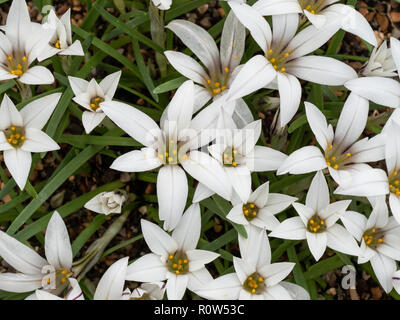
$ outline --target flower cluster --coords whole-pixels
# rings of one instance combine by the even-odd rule
[[[155,172],[157,212],[148,216],[160,224],[141,218],[141,232],[150,252],[139,257],[124,257],[112,264],[102,276],[93,294],[94,300],[143,300],[180,299],[189,291],[205,299],[311,299],[305,287],[292,283],[289,276],[298,261],[289,257],[290,262],[277,262],[271,250],[270,238],[283,239],[293,248],[300,241],[316,263],[330,250],[357,258],[357,264],[370,263],[377,280],[385,291],[400,290],[398,264],[400,260],[400,112],[396,109],[374,136],[367,130],[371,103],[392,108],[400,108],[400,41],[391,37],[389,49],[385,41],[379,47],[370,25],[354,7],[331,0],[256,1],[254,5],[232,0],[225,5],[231,9],[225,19],[219,42],[203,28],[187,20],[175,19],[164,28],[190,50],[165,50],[165,62],[184,78],[158,118],[152,117],[137,105],[114,98],[124,76],[124,69],[109,74],[100,81],[82,79],[78,73],[61,75],[48,69],[47,59],[62,59],[65,68],[71,63],[66,56],[85,56],[86,46],[72,36],[70,9],[60,19],[52,9],[41,24],[31,22],[25,0],[13,0],[6,23],[0,30],[0,80],[12,80],[19,91],[22,102],[16,105],[11,99],[18,94],[4,95],[0,108],[0,147],[8,170],[18,187],[36,198],[39,207],[45,200],[35,193],[29,181],[33,153],[59,150],[57,133],[43,131],[61,99],[72,101],[85,109],[80,115],[86,135],[103,127],[128,134],[130,145],[141,145],[123,154],[112,153],[113,161],[109,169],[130,173]],[[117,219],[103,237],[96,240],[79,260],[75,260],[77,244],[71,245],[67,228],[62,218],[69,209],[61,208],[39,222],[48,222],[44,242],[46,260],[10,232],[0,231],[0,255],[16,272],[0,273],[0,290],[31,293],[25,298],[41,300],[84,300],[80,284],[87,271],[101,258],[105,248],[119,230],[136,203],[124,190],[101,190],[93,197],[85,197],[85,209],[111,217],[118,213]],[[308,125],[310,129],[306,145],[301,143],[304,131],[287,144],[265,143],[262,119],[258,119],[248,96],[258,92],[270,95],[275,89],[279,95],[279,108],[274,117],[274,135],[279,138],[289,125]],[[370,58],[358,74],[349,64],[335,58],[321,55],[319,51],[340,29],[357,36],[373,47]],[[212,244],[204,240],[207,215],[217,212],[233,229],[239,250],[215,250]],[[344,106],[338,110],[325,110],[322,101],[304,98],[306,81],[313,86],[341,87]],[[172,0],[152,0],[151,10],[168,10],[172,4]],[[68,87],[63,93],[47,89],[56,79]],[[276,187],[285,178],[300,183],[293,189]],[[222,256],[234,264],[227,273],[219,261]],[[43,93],[35,98],[32,85],[43,85]],[[125,287],[125,282],[142,283],[132,291]],[[356,200],[363,202],[366,211],[356,212]],[[144,83],[149,85],[144,72],[141,65],[139,71]],[[213,262],[216,267],[212,269],[205,266]],[[211,199],[220,206],[209,206]]]

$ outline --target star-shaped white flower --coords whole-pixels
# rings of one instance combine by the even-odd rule
[[[71,270],[72,264],[72,250],[67,229],[61,216],[55,210],[48,224],[45,236],[45,250],[46,260],[32,249],[4,232],[0,231],[0,256],[10,265],[19,272],[15,273],[0,273],[0,289],[12,292],[29,292],[43,287],[47,290],[56,290],[65,285],[68,279],[72,274]]]
[[[35,66],[31,67],[31,64],[38,58],[49,42],[54,30],[44,30],[40,24],[31,22],[27,6],[24,0],[13,0],[7,18],[6,25],[1,27],[4,32],[0,32],[0,80],[4,80],[15,79],[22,83],[30,85],[49,84],[54,83],[54,78],[51,72],[46,68],[42,66]]]
[[[40,60],[46,59],[56,54],[63,56],[83,56],[84,54],[82,46],[79,40],[72,41],[71,20],[71,9],[68,9],[59,19],[54,10],[50,10],[49,14],[44,18],[42,26],[46,31],[55,30],[55,31],[49,43],[46,47],[42,52],[40,56]]]
[[[242,97],[266,86],[279,90],[280,98],[280,125],[284,126],[291,120],[298,110],[301,99],[302,88],[299,79],[330,86],[341,85],[351,79],[357,78],[356,72],[346,64],[332,58],[312,55],[305,56],[319,48],[333,36],[337,30],[335,24],[329,24],[322,29],[310,26],[297,33],[299,22],[298,14],[276,15],[272,17],[272,31],[266,19],[254,8],[246,4],[241,4],[234,2],[228,2],[241,23],[249,29],[252,36],[264,53],[254,56],[240,70],[230,87],[227,99],[228,102]]]
[[[144,113],[124,103],[110,101],[102,103],[102,109],[112,121],[137,141],[145,146],[140,150],[131,151],[117,158],[110,167],[113,169],[125,172],[139,172],[151,170],[162,166],[158,173],[157,184],[157,194],[159,206],[159,217],[164,223],[164,230],[172,231],[178,223],[186,206],[188,191],[188,183],[185,171],[209,189],[228,200],[231,198],[232,188],[228,178],[220,163],[204,152],[196,150],[209,143],[214,137],[211,131],[209,136],[207,132],[194,129],[192,125],[192,118],[194,102],[194,83],[189,79],[178,89],[163,114],[160,127],[156,124],[154,120]]]
[[[201,223],[200,208],[198,204],[192,204],[185,213],[177,226],[174,230],[171,236],[156,225],[146,220],[141,220],[142,231],[144,238],[152,253],[144,255],[128,266],[126,279],[130,281],[148,282],[161,281],[167,280],[166,285],[167,296],[169,300],[181,300],[187,288],[192,291],[194,291],[206,283],[212,281],[212,277],[205,267],[205,264],[209,263],[217,258],[220,255],[210,251],[196,249],[200,237],[201,227]]]
[[[377,197],[371,201],[373,209],[368,219],[363,215],[359,213],[351,211],[347,212],[340,218],[346,227],[358,241],[361,241],[361,251],[358,260],[359,264],[365,263],[369,261],[380,284],[387,293],[391,291],[393,287],[392,277],[397,268],[396,261],[400,261],[400,226],[393,217],[389,217],[388,209],[384,197]]]
[[[327,247],[346,254],[358,256],[360,251],[356,241],[350,233],[342,226],[336,223],[339,219],[345,213],[347,208],[350,204],[352,200],[344,200],[330,203],[330,196],[328,186],[322,172],[319,170],[313,179],[307,194],[305,205],[298,203],[293,203],[293,206],[296,210],[299,216],[286,219],[277,227],[273,231],[270,236],[286,239],[297,240],[301,240],[306,239],[310,250],[316,261],[320,259],[324,253]]]
[[[245,29],[232,12],[230,12],[225,21],[221,37],[220,50],[218,48],[213,38],[207,31],[193,23],[185,20],[175,20],[168,24],[167,28],[174,32],[182,41],[200,60],[204,64],[205,68],[192,58],[182,53],[174,51],[165,51],[165,55],[173,67],[183,75],[200,85],[195,85],[196,98],[195,103],[194,112],[198,111],[205,103],[211,99],[215,99],[227,93],[234,78],[240,69],[240,62],[244,52],[245,42]],[[239,128],[243,127],[254,120],[250,110],[242,98],[223,106],[225,110],[229,110],[230,114]]]
[[[235,272],[221,276],[198,289],[194,292],[204,298],[212,300],[289,300],[295,299],[304,300],[309,300],[310,298],[307,292],[299,286],[281,281],[289,275],[295,264],[289,262],[271,263],[271,251],[268,239],[265,230],[260,229],[250,225],[246,229],[248,236],[247,240],[239,235],[239,245],[241,258],[233,257]]]
[[[371,139],[367,138],[357,140],[363,132],[368,118],[369,104],[367,100],[351,92],[340,114],[335,133],[331,125],[328,125],[324,114],[313,104],[305,102],[307,119],[316,139],[322,150],[315,146],[307,146],[294,151],[282,164],[276,174],[302,174],[328,168],[332,178],[340,185],[334,192],[340,194],[358,196],[375,196],[389,193],[386,174],[383,170],[370,168],[366,163],[382,160],[384,156],[385,135],[377,135]]]
[[[338,4],[339,0],[258,0],[253,6],[260,14],[264,16],[289,14],[294,13],[302,13],[301,20],[301,24],[304,24],[307,20],[319,29],[323,28],[326,24],[334,22],[336,26],[336,31],[342,29],[363,39],[375,46],[377,45],[377,40],[371,27],[365,17],[352,6],[342,4]]]
[[[374,77],[393,77],[397,76],[396,65],[392,56],[391,51],[387,46],[387,42],[383,41],[379,48],[375,47],[372,52],[368,61],[363,68],[361,72],[363,76],[367,77],[369,76]]]
[[[291,205],[297,198],[281,194],[269,192],[269,182],[266,182],[258,187],[256,190],[249,195],[248,199],[243,202],[238,198],[236,202],[232,201],[233,207],[227,216],[228,219],[238,224],[244,225],[246,226],[250,224],[263,229],[272,230],[279,225],[279,221],[275,216],[276,214],[281,212]]]
[[[55,93],[36,100],[28,104],[19,112],[14,104],[7,95],[4,95],[0,108],[0,151],[3,151],[5,164],[16,182],[20,189],[23,190],[29,175],[32,159],[31,152],[45,152],[59,149],[58,144],[46,134],[41,131],[47,122],[54,110],[61,96],[61,93]]]
[[[76,96],[73,99],[76,103],[88,110],[82,113],[82,122],[86,132],[88,134],[103,121],[106,115],[102,109],[102,102],[111,101],[118,86],[121,74],[121,70],[106,76],[99,84],[95,79],[91,79],[90,82],[80,78],[70,76],[68,77],[71,88]]]

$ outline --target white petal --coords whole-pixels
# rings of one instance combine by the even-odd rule
[[[341,215],[341,220],[343,223],[345,227],[352,235],[354,237],[359,241],[360,241],[363,234],[366,228],[367,222],[367,218],[363,215],[359,213],[351,211],[347,211],[342,217]]]
[[[390,43],[392,56],[397,68],[399,75],[400,73],[400,41],[397,39],[393,37],[390,38]]]
[[[400,224],[400,202],[399,198],[392,193],[391,193],[389,197],[389,202],[391,211],[394,217],[399,224]]]
[[[26,139],[20,148],[22,150],[28,152],[44,152],[56,150],[60,149],[59,145],[51,138],[45,133],[38,129],[31,127],[25,128],[25,135]]]
[[[21,190],[23,190],[29,175],[32,160],[31,153],[24,151],[20,149],[13,149],[4,151],[3,156],[4,154],[4,160],[7,167],[15,181]]]
[[[263,51],[266,52],[271,45],[272,35],[271,28],[267,22],[256,9],[246,4],[238,4],[233,2],[229,2],[230,7],[240,21],[246,28],[250,30],[251,35]]]
[[[321,170],[327,167],[326,161],[324,157],[318,147],[312,146],[307,146],[299,149],[290,154],[288,158],[282,163],[277,172],[278,175],[289,173],[292,174],[301,174]]]
[[[308,245],[311,252],[316,261],[318,261],[322,256],[326,249],[327,243],[327,235],[325,232],[319,233],[311,233],[307,231],[306,232],[306,236]]]
[[[297,13],[285,14],[279,15],[272,15],[273,31],[272,46],[275,51],[281,51],[287,45],[297,32],[298,26],[299,15]]]
[[[267,287],[263,295],[264,295],[265,300],[292,300],[292,297],[290,293],[282,286],[278,284],[271,287]]]
[[[35,66],[33,67],[28,69],[19,79],[19,81],[25,84],[32,85],[47,84],[51,84],[54,82],[54,78],[51,72],[46,68],[42,66]]]
[[[197,188],[196,186],[195,192],[193,198],[193,203],[198,203],[203,200],[207,198],[208,198],[214,194],[214,191],[211,190],[201,183],[198,183]]]
[[[88,134],[96,127],[101,123],[106,116],[106,114],[102,112],[98,112],[84,111],[82,115],[82,123],[85,129],[85,132]]]
[[[164,221],[164,230],[170,231],[176,227],[182,216],[186,204],[188,192],[188,184],[185,172],[182,168],[176,165],[167,165],[162,167],[159,171],[157,179],[157,196],[159,204],[159,216],[160,220]]]
[[[239,245],[241,256],[245,262],[255,269],[259,268],[264,265],[270,263],[271,259],[271,251],[269,241],[267,236],[265,230],[256,227],[251,225],[246,226],[247,238],[245,238],[239,235]]]
[[[241,203],[239,203],[232,208],[226,217],[228,219],[238,224],[244,225],[248,225],[249,223],[245,217],[243,213],[243,204]]]
[[[211,76],[218,70],[219,66],[219,52],[214,40],[208,32],[199,26],[191,22],[184,20],[174,20],[168,24],[167,28],[174,32],[185,45],[200,59],[209,71]]]
[[[232,187],[226,174],[221,165],[214,159],[208,155],[203,152],[196,151],[192,151],[189,156],[188,159],[184,160],[181,164],[185,170],[194,178],[201,183],[218,194],[225,199],[230,200],[232,189]]]
[[[87,92],[87,87],[88,89],[89,82],[83,79],[75,77],[69,76],[68,77],[69,83],[73,92],[74,92],[75,96],[77,96],[85,92]]]
[[[245,96],[258,90],[264,87],[274,79],[276,75],[276,71],[265,57],[260,55],[257,55],[252,58],[246,62],[237,75],[230,86],[227,98],[229,102]]]
[[[112,99],[118,86],[119,81],[121,76],[121,71],[117,71],[105,77],[99,84],[99,85],[103,91],[105,96],[106,96],[110,99]]]
[[[184,252],[195,249],[199,240],[200,236],[201,226],[201,221],[200,208],[199,204],[192,204],[186,211],[182,217],[179,223],[174,230],[172,234],[173,239],[177,242],[179,250],[181,250]]]
[[[328,186],[325,178],[322,171],[318,171],[314,177],[309,188],[306,199],[306,206],[312,208],[317,212],[321,211],[329,205],[330,201],[330,195]]]
[[[277,72],[277,76],[278,84],[280,99],[280,123],[281,127],[282,127],[289,123],[295,115],[299,107],[301,99],[301,86],[299,80],[294,76],[288,73]]]
[[[11,125],[18,126],[22,126],[24,125],[22,116],[21,115],[18,111],[14,104],[9,97],[5,94],[1,104],[0,111],[0,129],[3,130],[8,129]]]
[[[242,288],[242,284],[237,277],[236,273],[229,273],[231,274],[224,275],[206,284],[200,289],[196,290],[196,294],[206,299],[213,300],[237,300],[239,296],[239,293]]]
[[[117,158],[112,164],[110,168],[116,170],[124,172],[137,172],[148,171],[154,169],[162,165],[162,161],[158,158],[155,150],[151,148],[143,148],[140,150],[135,150],[127,153]]]
[[[255,191],[251,193],[250,197],[248,198],[248,202],[251,202],[256,204],[258,208],[263,208],[267,203],[269,199],[269,181],[268,181],[258,187]]]
[[[304,57],[300,57],[291,61],[286,64],[286,68],[287,72],[301,79],[312,82],[331,86],[342,85],[348,81],[357,78],[357,73],[348,65],[335,59],[327,57],[315,56],[306,56]]]
[[[309,207],[303,204],[295,202],[294,204],[293,202],[293,206],[299,215],[302,221],[304,226],[307,226],[309,220],[314,216],[316,212],[314,208]]]
[[[175,253],[178,248],[176,241],[168,234],[164,231],[157,225],[141,218],[141,223],[143,236],[150,250],[154,253],[162,257],[166,257],[170,254]]]
[[[354,93],[351,93],[347,99],[344,105],[339,118],[335,132],[335,140],[334,138],[335,147],[339,148],[338,152],[344,151],[359,138],[363,131],[367,122],[368,117],[369,105],[369,101],[361,97]]]
[[[192,272],[197,271],[204,267],[204,265],[209,263],[213,261],[220,256],[219,254],[209,251],[205,250],[201,250],[195,249],[197,250],[190,250],[186,252],[189,262],[189,271]]]
[[[287,262],[283,262],[279,263],[267,264],[258,270],[263,277],[266,280],[268,287],[278,284],[290,274],[295,265],[295,263]]]
[[[309,294],[304,288],[299,285],[288,282],[281,282],[280,285],[281,286],[287,290],[290,294],[292,296],[293,300],[309,300],[311,299]]]
[[[63,269],[70,270],[72,265],[72,250],[68,233],[66,226],[63,220],[57,211],[55,211],[52,216],[47,226],[45,237],[45,249],[46,257],[49,263],[54,267],[59,270]]]
[[[354,79],[349,81],[345,83],[345,87],[355,93],[369,100],[378,104],[390,107],[396,108],[400,107],[400,84],[399,82],[389,78],[377,77],[364,77],[362,78]]]
[[[294,217],[285,220],[276,228],[269,234],[270,237],[274,237],[293,240],[302,240],[306,238],[306,229],[303,222],[300,217]]]
[[[67,48],[63,50],[58,54],[62,56],[64,55],[79,56],[84,56],[84,54],[82,46],[80,41],[78,40],[76,40]]]
[[[360,255],[360,249],[357,244],[357,243],[351,234],[341,225],[335,224],[327,229],[327,246],[332,249],[349,255],[358,256]]]
[[[166,288],[168,300],[181,300],[183,297],[187,287],[189,279],[187,275],[173,275],[167,280],[166,287]]]
[[[400,168],[400,124],[396,121],[391,121],[386,132],[385,154],[385,158],[387,169],[389,174],[396,170],[396,168]]]
[[[272,193],[271,192],[268,196],[268,200],[266,204],[262,208],[262,210],[274,215],[283,211],[297,200],[297,198],[282,194]]]
[[[145,146],[149,146],[155,142],[155,138],[159,136],[160,129],[154,120],[144,113],[129,105],[124,103],[112,101],[106,101],[101,104],[101,108],[108,117],[133,138]]]
[[[0,273],[0,289],[11,292],[29,292],[41,287],[42,287],[42,282],[43,274],[37,274],[29,275],[31,274],[11,273]]]
[[[3,131],[0,131],[0,151],[9,150],[14,149],[12,148],[14,147],[9,144]]]
[[[30,103],[25,106],[20,112],[23,119],[24,125],[27,127],[31,127],[36,128],[41,130],[45,125],[48,121],[57,105],[62,94],[60,93],[55,93],[46,96],[42,98],[37,99]]]
[[[251,173],[246,166],[239,166],[237,167],[226,167],[225,170],[232,184],[233,188],[239,196],[244,203],[247,202],[251,192]]]
[[[252,7],[257,10],[262,16],[285,15],[291,13],[302,13],[302,9],[299,4],[298,0],[258,0]]]
[[[205,85],[205,79],[209,79],[209,77],[200,64],[188,55],[179,52],[171,51],[165,51],[164,53],[166,57],[173,67],[181,74],[197,83]]]
[[[392,277],[393,273],[397,270],[396,262],[392,259],[380,254],[376,254],[371,258],[370,262],[375,274],[386,293],[388,293],[393,289]]]
[[[285,154],[281,152],[271,148],[262,146],[255,146],[253,152],[247,154],[246,159],[246,165],[251,171],[260,172],[269,171],[273,171],[277,170],[280,166],[287,158]]]
[[[157,281],[161,281],[165,280],[168,270],[165,262],[161,260],[159,255],[154,254],[150,253],[143,256],[139,258],[129,265],[126,272],[126,280],[130,281],[147,282]]]
[[[128,262],[129,258],[128,257],[124,257],[115,262],[109,267],[100,280],[95,291],[93,299],[96,300],[121,300],[125,282],[125,278],[127,273]]]
[[[327,21],[327,17],[322,14],[314,14],[308,11],[309,10],[303,10],[304,14],[307,18],[312,24],[314,26],[319,29],[323,27]]]
[[[378,134],[371,138],[372,139],[365,138],[355,143],[348,151],[352,156],[351,158],[352,162],[356,163],[373,162],[385,159],[385,144],[387,140],[384,134]]]
[[[28,247],[14,238],[5,233],[1,231],[0,234],[0,256],[10,265],[15,269],[25,274],[29,274],[34,275],[41,274],[42,270],[44,266],[48,265],[48,262],[32,249]]]
[[[205,285],[213,281],[213,278],[209,271],[205,268],[201,269],[197,271],[191,272],[188,274],[189,282],[188,280],[187,288],[191,291],[196,292],[196,290],[200,289]]]
[[[333,133],[332,129],[328,125],[325,117],[321,111],[317,107],[311,103],[305,101],[305,106],[306,110],[307,120],[314,134],[316,139],[323,150],[327,150],[327,146],[332,144],[333,137]]]

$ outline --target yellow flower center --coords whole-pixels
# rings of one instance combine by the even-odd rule
[[[397,169],[392,172],[392,174],[391,172],[388,178],[390,192],[398,197],[400,196],[400,177],[399,172]]]
[[[180,161],[188,158],[188,155],[184,154],[182,156],[179,152],[179,147],[180,147],[179,143],[172,139],[166,139],[168,140],[164,147],[158,149],[158,155],[159,159],[163,161],[164,164],[169,165],[174,165],[179,164]]]
[[[366,245],[369,247],[373,249],[375,249],[381,244],[384,242],[384,233],[381,229],[377,228],[374,227],[374,228],[369,229],[364,232],[363,237],[364,240]]]
[[[337,154],[333,145],[329,145],[327,149],[325,151],[325,159],[328,166],[336,170],[342,169],[347,163],[351,162],[351,158],[352,154],[349,152],[345,152],[341,154]]]
[[[299,3],[302,9],[305,10],[309,11],[310,13],[315,14],[320,10],[325,0],[299,0]]]
[[[245,217],[248,221],[250,221],[254,219],[257,215],[259,211],[259,208],[253,203],[247,203],[243,205],[242,210]]]
[[[21,54],[16,54],[15,56],[11,56],[11,55],[7,57],[7,64],[9,72],[13,75],[20,76],[24,74],[27,71],[28,67],[28,60],[26,56]]]
[[[267,51],[266,56],[267,60],[269,61],[276,71],[281,72],[286,72],[286,68],[285,65],[287,61],[290,56],[290,52],[286,51],[277,51],[272,48],[271,48]]]
[[[8,143],[15,148],[18,148],[22,146],[26,139],[24,127],[12,126],[11,127],[5,130],[4,132]]]
[[[307,230],[312,233],[320,233],[326,230],[326,224],[325,220],[321,219],[316,213],[311,219],[309,219],[307,226]]]
[[[229,77],[230,71],[228,67],[225,67],[223,71],[218,74],[214,79],[209,79],[207,78],[205,79],[206,83],[206,88],[210,93],[212,96],[216,96],[228,89],[227,85]]]
[[[259,294],[264,290],[265,286],[265,281],[262,276],[256,272],[247,277],[243,284],[244,289],[251,293],[252,294]]]
[[[177,252],[173,253],[168,256],[167,266],[170,272],[175,273],[173,274],[180,275],[185,274],[189,272],[189,261],[185,253],[181,252]]]
[[[100,103],[104,101],[104,99],[102,98],[97,96],[97,97],[92,98],[90,101],[90,106],[91,110],[95,111],[100,107]]]
[[[60,40],[58,40],[54,43],[54,47],[58,49],[61,49]]]
[[[239,155],[237,150],[233,148],[229,147],[227,147],[223,153],[222,156],[222,162],[224,166],[231,167],[237,167],[238,165],[238,159]]]

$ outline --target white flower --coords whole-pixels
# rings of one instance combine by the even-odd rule
[[[170,9],[172,2],[172,0],[152,0],[153,3],[158,9],[162,10],[166,10]]]
[[[0,273],[0,289],[12,292],[27,292],[44,287],[46,289],[57,289],[66,284],[67,280],[72,274],[71,270],[72,262],[72,250],[67,229],[61,216],[55,210],[48,224],[45,236],[45,251],[46,259],[43,258],[32,249],[4,232],[0,231],[0,256],[10,265],[19,272],[17,273]]]
[[[30,67],[32,63],[36,60],[49,42],[54,31],[44,30],[40,24],[31,22],[27,6],[24,0],[13,0],[8,14],[6,24],[2,29],[5,33],[0,32],[0,80],[15,79],[22,83],[30,85],[46,84],[50,84],[54,82],[54,77],[48,69],[42,66],[36,66]]]
[[[223,167],[232,185],[233,189],[238,195],[242,202],[246,202],[250,196],[251,190],[251,172],[262,172],[266,171],[277,170],[281,164],[286,159],[286,155],[278,151],[268,147],[255,145],[261,133],[261,120],[257,120],[249,124],[242,129],[236,130],[231,129],[223,130],[221,138],[217,136],[215,144],[211,145],[208,149],[210,153]]]
[[[277,175],[288,173],[301,174],[328,168],[332,178],[340,185],[334,193],[358,196],[374,196],[388,193],[387,177],[384,171],[380,169],[373,169],[365,163],[378,161],[384,159],[384,151],[385,139],[383,135],[378,135],[370,139],[366,138],[357,141],[364,130],[368,117],[369,104],[367,100],[351,92],[341,112],[334,134],[332,126],[327,124],[325,115],[314,105],[305,101],[307,120],[322,151],[316,146],[306,146],[295,151],[286,159],[278,170]]]
[[[241,258],[233,257],[235,273],[226,274],[206,284],[194,292],[204,298],[212,300],[285,300],[300,299],[309,300],[310,298],[307,292],[300,287],[291,284],[287,286],[282,280],[287,277],[295,265],[295,263],[285,262],[275,263],[271,264],[271,251],[268,239],[265,230],[254,227],[250,225],[246,229],[248,236],[247,240],[239,235],[239,246],[241,254]]]
[[[32,160],[31,152],[45,152],[59,149],[58,144],[41,130],[45,125],[53,112],[61,96],[61,93],[55,93],[36,100],[28,104],[19,112],[14,104],[6,94],[5,94],[0,107],[0,149],[4,154],[4,160],[7,167],[20,189],[24,189],[26,182],[28,178]]]
[[[73,278],[69,278],[70,289],[69,289],[64,298],[62,298],[56,295],[44,290],[37,289],[34,294],[33,294],[29,296],[24,300],[85,300],[81,289],[77,280]]]
[[[87,202],[84,206],[85,208],[95,212],[107,215],[111,213],[121,213],[122,206],[126,200],[125,196],[119,191],[115,191],[111,192],[103,192],[97,195]]]
[[[338,201],[330,204],[330,198],[329,189],[322,171],[318,171],[313,179],[307,194],[305,205],[298,203],[292,204],[300,216],[286,219],[277,227],[273,231],[270,236],[286,239],[297,240],[301,240],[306,239],[310,250],[316,261],[320,259],[324,253],[327,247],[346,254],[358,256],[360,251],[356,241],[350,233],[342,226],[336,223],[339,218],[343,215],[350,204],[351,200]]]
[[[165,283],[161,282],[156,282],[152,283],[143,283],[138,287],[134,289],[131,293],[126,290],[127,297],[132,300],[163,300],[166,288]]]
[[[393,285],[396,291],[400,294],[400,270],[397,271],[393,274],[392,279]]]
[[[50,10],[49,14],[45,18],[43,22],[42,26],[46,31],[50,31],[52,29],[56,29],[49,43],[46,47],[42,52],[40,56],[40,60],[46,59],[56,54],[65,56],[70,55],[79,56],[83,56],[84,54],[81,43],[79,40],[72,42],[71,19],[70,17],[71,9],[68,9],[61,18],[58,18],[54,10]]]
[[[342,29],[355,35],[365,40],[375,46],[377,45],[377,40],[371,27],[363,15],[350,5],[338,4],[339,0],[259,0],[253,6],[260,14],[265,16],[274,15],[280,15],[294,13],[303,13],[302,22],[307,18],[316,28],[320,29],[333,22],[336,26],[336,31]]]
[[[216,259],[220,255],[210,251],[195,249],[200,238],[201,224],[200,208],[198,204],[192,204],[185,213],[177,226],[174,230],[171,236],[156,225],[145,220],[141,220],[142,231],[144,238],[152,253],[144,255],[128,266],[126,279],[132,281],[147,282],[162,281],[167,280],[166,285],[167,296],[169,300],[181,300],[187,288],[192,291],[194,291],[206,283],[212,281],[212,277],[204,265]]]
[[[373,210],[368,219],[364,215],[351,211],[346,212],[341,218],[348,231],[359,241],[361,241],[361,252],[357,262],[360,264],[370,262],[375,274],[383,288],[387,293],[391,291],[393,287],[392,276],[397,269],[396,260],[400,261],[400,226],[393,217],[389,217],[388,210],[384,197],[377,197],[372,204]]]
[[[160,128],[153,119],[142,112],[126,104],[118,102],[102,102],[102,109],[112,121],[137,141],[145,146],[140,150],[135,150],[118,157],[110,168],[125,172],[139,172],[151,170],[162,166],[158,173],[157,184],[157,194],[159,205],[159,214],[160,220],[164,221],[164,229],[170,231],[178,224],[186,205],[188,192],[188,184],[185,171],[198,181],[224,198],[230,200],[232,189],[225,172],[219,163],[206,153],[196,150],[212,140],[214,136],[203,136],[201,132],[193,129],[191,120],[193,112],[194,98],[194,83],[188,80],[178,89],[163,114]]]
[[[68,77],[71,88],[76,96],[72,99],[77,103],[89,111],[83,111],[82,118],[82,122],[86,132],[88,134],[103,121],[106,116],[102,109],[102,102],[111,101],[118,86],[119,80],[121,75],[121,71],[119,71],[106,76],[99,84],[95,79],[91,79],[90,82],[80,78],[70,76]]]
[[[198,111],[206,102],[213,98],[217,98],[227,93],[234,78],[240,69],[239,65],[244,52],[245,40],[245,29],[232,12],[230,12],[227,17],[224,25],[221,38],[220,51],[211,35],[202,28],[191,22],[184,20],[175,20],[168,24],[167,28],[174,32],[182,41],[200,60],[206,68],[205,69],[196,61],[192,58],[182,53],[173,51],[165,51],[165,55],[173,67],[186,77],[192,80],[201,86],[195,85],[195,91],[196,95],[194,112]],[[223,108],[229,111],[239,128],[241,128],[254,120],[249,108],[243,100],[239,99],[238,101],[233,101]]]
[[[371,101],[377,104],[393,108],[400,108],[400,83],[396,80],[388,78],[376,76],[370,76],[368,77],[363,77],[351,80],[345,83],[346,88]],[[391,48],[390,48],[393,59],[397,68],[397,74],[400,75],[400,41],[397,39],[392,37],[390,40]]]
[[[274,215],[284,210],[292,204],[298,198],[276,193],[269,193],[269,182],[266,182],[258,187],[256,190],[249,195],[248,199],[243,202],[239,201],[237,203],[233,203],[233,207],[227,216],[228,219],[238,224],[245,225],[252,225],[263,229],[272,230],[279,225],[279,220]]]
[[[385,40],[378,49],[376,46],[373,50],[367,63],[363,68],[362,75],[368,77],[368,76],[385,77],[394,77],[397,75],[396,71],[396,67],[395,63],[391,54],[391,50],[387,48],[387,44]]]
[[[356,72],[346,64],[332,58],[312,55],[306,56],[320,47],[330,39],[337,30],[334,23],[329,24],[320,29],[310,26],[297,33],[299,19],[298,14],[276,15],[272,16],[273,33],[268,23],[256,9],[247,5],[229,2],[229,4],[241,23],[249,29],[252,36],[264,53],[263,55],[257,55],[250,59],[240,70],[230,87],[227,100],[231,101],[242,97],[266,86],[279,90],[280,98],[280,125],[285,126],[297,112],[301,99],[302,89],[299,79],[330,86],[342,85],[347,81],[357,77]]]

